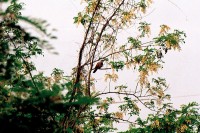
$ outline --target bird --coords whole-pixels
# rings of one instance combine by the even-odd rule
[[[168,48],[163,49],[165,50],[165,55],[168,51]]]
[[[161,49],[160,49],[156,51],[157,58],[161,59],[163,56]]]
[[[95,67],[93,73],[94,73],[103,66],[103,61],[105,60],[102,60],[98,62]]]

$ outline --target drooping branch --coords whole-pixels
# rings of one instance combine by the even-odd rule
[[[130,95],[136,97],[136,98],[141,97],[149,97],[147,96],[136,96],[136,94],[134,93],[120,92],[104,92],[100,93],[94,96],[97,97],[101,95],[109,94],[113,94],[126,95]]]
[[[113,94],[124,95],[130,95],[135,97],[141,104],[147,108],[152,111],[157,111],[153,109],[148,107],[143,101],[142,103],[142,99],[139,98],[142,98],[147,97],[151,95],[139,96],[135,95],[135,93],[131,93],[119,92],[105,92],[103,93],[98,94],[94,97],[97,97],[101,95],[109,94]]]

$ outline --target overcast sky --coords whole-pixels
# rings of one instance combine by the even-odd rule
[[[155,0],[152,6],[148,11],[150,14],[144,19],[148,22],[152,24],[153,31],[158,29],[159,25],[166,24],[172,28],[181,30],[185,31],[187,35],[186,42],[182,47],[182,51],[178,52],[170,52],[165,56],[165,60],[164,69],[160,71],[161,76],[165,77],[170,86],[168,93],[172,95],[172,101],[176,107],[182,104],[186,104],[190,101],[196,101],[200,104],[200,90],[199,86],[200,82],[200,46],[199,42],[200,36],[200,7],[200,0],[170,0],[172,1],[164,0]],[[77,26],[73,24],[73,18],[82,7],[79,0],[22,0],[25,4],[25,9],[23,12],[23,14],[30,16],[38,17],[46,20],[50,23],[52,27],[58,30],[55,34],[57,35],[58,39],[51,42],[55,48],[59,53],[59,55],[54,55],[46,53],[44,57],[37,58],[35,62],[39,70],[44,71],[48,74],[56,67],[64,70],[66,74],[70,74],[71,69],[76,65],[78,52],[82,39],[83,31],[81,26],[77,27]]]

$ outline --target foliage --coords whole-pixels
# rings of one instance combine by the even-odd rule
[[[166,108],[164,107],[165,112],[154,114],[150,114],[146,120],[141,120],[143,119],[138,118],[135,125],[137,125],[138,126],[133,126],[129,128],[131,129],[123,133],[167,133],[176,133],[174,132],[181,133],[196,133],[200,131],[200,116],[198,110],[199,112],[199,106],[197,103],[193,102],[194,103],[190,103],[187,105],[183,105],[179,111],[178,109]]]
[[[62,70],[55,68],[50,76],[46,76],[42,73],[38,73],[31,59],[34,56],[43,54],[42,47],[48,50],[52,49],[47,40],[57,38],[47,31],[48,25],[45,21],[38,19],[23,16],[21,12],[23,5],[16,0],[0,1],[1,5],[6,3],[7,7],[0,11],[0,132],[40,132],[79,132],[109,132],[118,130],[112,125],[117,122],[127,122],[132,125],[135,121],[129,121],[126,117],[140,116],[141,105],[157,113],[158,116],[149,116],[148,120],[144,121],[138,119],[137,124],[141,128],[137,129],[133,128],[129,130],[147,130],[143,125],[152,126],[148,123],[153,123],[156,119],[160,120],[166,117],[173,120],[177,124],[176,129],[181,127],[184,121],[182,115],[186,115],[186,108],[192,111],[186,119],[191,121],[185,130],[189,131],[196,127],[191,126],[199,124],[199,121],[194,122],[194,116],[198,115],[194,108],[190,109],[196,104],[182,107],[182,112],[174,110],[172,110],[173,116],[160,113],[168,108],[166,100],[171,98],[165,91],[168,87],[164,78],[158,77],[151,78],[152,74],[156,73],[162,68],[164,53],[166,54],[170,50],[180,50],[180,46],[184,41],[185,33],[178,30],[172,30],[166,25],[161,25],[160,31],[157,36],[151,39],[150,24],[141,20],[142,16],[153,1],[149,0],[134,1],[130,0],[83,0],[86,5],[84,10],[74,17],[74,23],[84,26],[85,33],[84,39],[81,47],[79,53],[77,65],[73,70],[71,75],[66,76]],[[95,86],[95,75],[92,74],[94,64],[100,60],[104,60],[104,65],[102,70],[107,70],[105,74],[105,80],[117,82],[120,73],[118,72],[133,68],[136,76],[138,79],[136,86],[129,91],[130,87],[123,84],[119,85],[113,83],[114,87],[111,86],[103,91]],[[127,37],[126,42],[117,42],[119,32],[133,25],[136,20],[141,21],[138,27],[139,35]],[[27,31],[27,30],[21,22],[26,22],[26,24],[31,25],[39,30],[39,32],[45,35],[44,38]],[[112,104],[117,100],[113,97],[113,93],[123,100],[116,111],[111,109]],[[159,127],[153,128],[150,129],[156,131]],[[160,105],[167,105],[162,107]]]
[[[62,89],[61,84],[57,84],[52,82],[48,82],[51,81],[41,73],[33,76],[32,72],[37,70],[31,61],[31,57],[37,55],[41,55],[42,51],[41,46],[47,45],[48,42],[36,36],[32,35],[23,26],[20,22],[24,21],[38,29],[42,33],[48,37],[52,38],[53,36],[44,30],[46,23],[32,19],[28,17],[22,16],[20,11],[22,8],[23,4],[17,2],[14,0],[12,1],[7,1],[9,6],[1,10],[0,14],[1,19],[0,24],[0,64],[0,102],[0,132],[18,131],[29,132],[53,132],[57,124],[54,119],[54,115],[56,114],[54,110],[58,110],[67,105],[53,104],[50,102],[53,98],[59,94]],[[55,74],[53,72],[52,78]],[[59,115],[57,119],[60,117]]]

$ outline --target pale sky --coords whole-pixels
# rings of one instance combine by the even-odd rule
[[[164,0],[154,0],[154,3],[148,11],[150,14],[144,19],[148,22],[152,24],[152,31],[158,31],[159,25],[166,24],[173,29],[177,29],[182,30],[187,34],[186,43],[182,45],[182,49],[180,52],[176,51],[177,52],[170,51],[165,57],[164,62],[165,60],[164,69],[160,70],[160,75],[166,78],[167,82],[170,86],[168,92],[172,97],[172,101],[176,107],[182,104],[186,104],[191,101],[195,101],[200,103],[200,90],[199,86],[200,82],[200,46],[199,42],[200,36],[200,7],[200,0],[170,0],[172,1]],[[55,34],[57,35],[58,39],[52,42],[53,45],[59,53],[59,55],[54,55],[46,53],[44,57],[37,58],[35,62],[38,67],[38,70],[44,71],[48,74],[51,73],[52,69],[56,67],[64,70],[66,74],[70,74],[71,68],[75,66],[77,61],[77,57],[79,48],[83,38],[83,30],[81,26],[77,26],[73,24],[73,18],[82,7],[79,0],[22,0],[25,4],[25,9],[23,12],[23,14],[44,19],[48,21],[51,24],[52,28],[56,28],[58,30]]]

